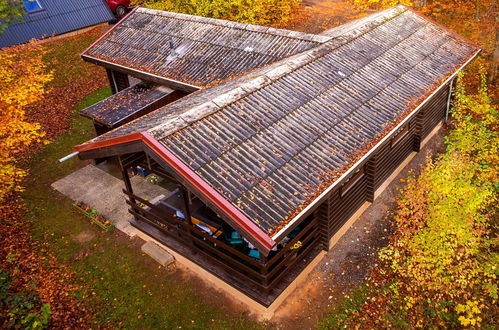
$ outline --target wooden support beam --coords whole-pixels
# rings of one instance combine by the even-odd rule
[[[192,228],[194,226],[192,220],[192,219],[190,211],[189,198],[189,194],[187,190],[184,186],[179,186],[182,197],[183,202],[182,207],[183,205],[183,211],[185,219],[187,222],[189,226],[189,228]],[[193,233],[191,229],[190,229],[189,230],[189,235],[193,237]],[[192,245],[195,242],[191,239]]]
[[[130,178],[128,172],[128,168],[123,164],[122,157],[118,155],[118,159],[123,180],[125,184],[126,190],[131,194],[133,194],[133,189]],[[136,202],[132,195],[129,195],[130,201],[134,203],[136,203]]]
[[[423,125],[425,113],[423,108],[416,116],[415,124],[414,137],[413,147],[413,151],[418,152],[420,151],[421,147],[422,138],[423,132]]]
[[[329,241],[329,230],[330,232],[329,223],[329,201],[327,200],[321,204],[314,213],[314,218],[316,218],[318,222],[318,226],[320,231],[320,244],[324,250],[328,251]]]

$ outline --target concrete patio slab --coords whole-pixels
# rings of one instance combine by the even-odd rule
[[[101,214],[108,218],[116,228],[131,237],[136,236],[137,230],[130,225],[128,221],[131,216],[128,210],[128,205],[124,202],[125,196],[121,189],[125,188],[122,180],[112,175],[93,165],[89,165],[55,182],[51,186],[55,189],[75,201],[81,201],[94,208]],[[152,199],[160,195],[164,195],[169,194],[167,190],[160,186],[149,182],[139,175],[131,178],[132,185],[135,193],[147,199]]]

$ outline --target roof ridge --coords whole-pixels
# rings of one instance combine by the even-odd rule
[[[209,116],[236,101],[266,86],[301,67],[310,63],[324,56],[331,51],[338,48],[359,37],[377,28],[383,24],[406,12],[407,8],[397,6],[398,11],[394,13],[391,17],[378,21],[370,25],[370,30],[363,30],[362,33],[357,33],[346,38],[343,36],[336,37],[321,45],[303,52],[272,63],[266,66],[258,68],[257,70],[265,70],[272,66],[276,67],[219,95],[212,99],[190,108],[189,110],[165,122],[148,129],[147,132],[154,136],[156,132],[160,132],[163,137],[168,136],[200,120]],[[248,75],[255,72],[249,72]]]
[[[398,5],[394,7],[391,7],[382,11],[367,15],[346,23],[321,32],[319,35],[329,36],[333,38],[339,37],[348,33],[361,34],[364,30],[369,29],[373,26],[379,26],[379,24],[392,19],[401,14],[409,10],[408,8],[402,5]]]
[[[307,32],[294,31],[285,29],[281,29],[252,24],[242,23],[228,20],[218,19],[181,13],[165,11],[142,7],[140,7],[137,12],[145,13],[158,16],[169,17],[197,22],[199,22],[231,28],[244,30],[252,32],[256,32],[277,35],[284,37],[320,43],[324,43],[330,40],[331,37],[322,35],[306,33]]]

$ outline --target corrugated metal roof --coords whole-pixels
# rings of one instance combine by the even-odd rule
[[[219,85],[196,92],[185,98],[98,138],[102,140],[139,131],[147,131],[249,218],[267,233],[272,234],[336,181],[338,177],[366,152],[467,60],[476,54],[478,48],[457,35],[405,8],[399,6],[381,19],[377,16],[354,29],[347,29],[325,44]]]
[[[80,114],[104,125],[108,127],[112,127],[118,125],[148,106],[174,92],[175,91],[166,87],[153,84],[141,83],[125,89],[93,105],[82,110]]]
[[[214,81],[227,78],[265,65],[312,48],[330,39],[330,37],[277,29],[170,12],[140,8],[119,23],[113,30],[82,54],[83,58],[102,60],[140,71],[198,86],[205,86]]]
[[[0,35],[0,47],[6,47],[17,44],[25,43],[33,39],[38,39],[68,32],[105,22],[112,20],[114,17],[104,0],[38,0],[43,10],[27,14],[23,18],[24,22],[20,22],[10,25],[4,33]]]

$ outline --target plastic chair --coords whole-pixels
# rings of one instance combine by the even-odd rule
[[[252,257],[253,258],[258,261],[260,261],[260,252],[256,249],[251,249],[248,254],[248,256]]]
[[[243,244],[243,242],[244,242],[242,238],[239,234],[238,232],[234,231],[231,234],[231,236],[228,241],[229,241],[229,244],[234,245]]]

